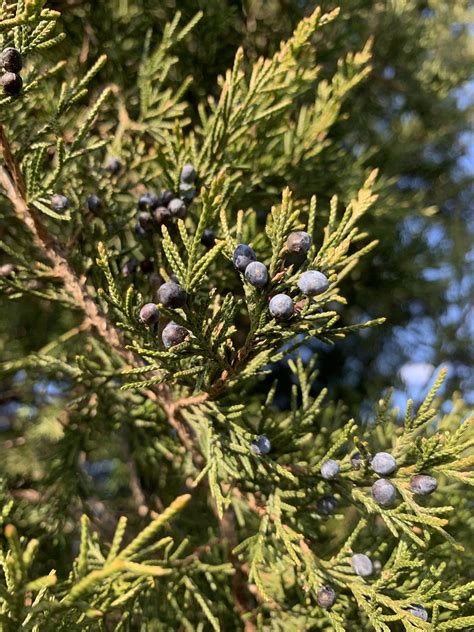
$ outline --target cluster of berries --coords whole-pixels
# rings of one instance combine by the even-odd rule
[[[250,284],[259,289],[263,288],[268,283],[269,277],[267,268],[263,263],[259,262],[253,249],[245,244],[239,244],[236,248],[233,255],[233,264],[245,277]],[[304,295],[311,297],[323,293],[329,288],[328,278],[321,272],[314,270],[308,270],[301,275],[297,286]],[[292,298],[286,294],[280,293],[272,297],[269,303],[269,310],[271,315],[278,320],[287,320],[294,314],[294,304]],[[306,257],[311,245],[311,237],[306,231],[295,231],[289,235],[286,243],[287,253],[300,257]]]
[[[68,197],[62,194],[54,194],[51,198],[51,206],[56,212],[60,213],[64,213],[70,206],[70,201]],[[101,198],[94,194],[92,194],[87,197],[86,201],[86,205],[89,211],[90,211],[94,214],[98,214],[103,208],[103,203]]]
[[[384,507],[391,507],[395,502],[397,495],[396,487],[387,478],[379,478],[372,486],[371,491],[374,501],[378,504]],[[397,468],[397,463],[394,457],[390,454],[386,452],[378,452],[370,459],[370,467],[377,474],[384,477],[389,475],[395,472]],[[417,495],[427,495],[433,493],[437,488],[437,480],[433,477],[427,474],[414,474],[410,480],[410,487],[413,493]],[[337,461],[333,459],[329,459],[322,464],[320,471],[322,477],[327,480],[331,480],[336,478],[340,472],[340,467]],[[355,453],[351,458],[351,462],[354,469],[360,469],[362,458],[360,453]]]
[[[318,590],[317,597],[317,601],[320,606],[325,609],[330,609],[336,601],[336,592],[331,586],[323,586]],[[418,604],[414,604],[408,608],[408,612],[413,616],[417,617],[425,622],[428,621],[428,613],[425,608]],[[354,555],[352,559],[355,557],[360,557],[370,559],[363,555],[358,556]],[[372,564],[369,559],[370,564]]]
[[[150,192],[143,194],[138,201],[138,213],[136,229],[137,236],[143,236],[161,225],[170,223],[174,220],[185,217],[187,204],[193,200],[196,192],[194,186],[197,175],[195,168],[192,165],[188,164],[182,168],[181,176],[179,196],[176,196],[171,190],[165,190],[157,194]]]
[[[54,194],[51,199],[51,208],[58,213],[65,213],[70,206],[70,201],[68,197],[62,194]],[[86,200],[86,205],[89,211],[90,211],[94,214],[98,214],[103,208],[103,202],[101,198],[95,194],[90,194]],[[118,158],[113,157],[108,160],[105,168],[112,174],[117,174],[122,167],[122,164]]]
[[[16,48],[10,47],[5,49],[4,49],[0,55],[0,65],[4,72],[0,80],[4,93],[9,96],[15,96],[21,93],[23,82],[20,73],[23,67],[23,59],[21,53]]]
[[[169,309],[175,309],[184,307],[187,301],[187,294],[183,288],[177,283],[173,281],[164,283],[158,288],[157,295],[158,303]],[[165,348],[168,349],[184,341],[190,332],[185,328],[171,320],[164,328],[162,332],[162,341]],[[151,328],[156,326],[160,317],[159,309],[155,303],[148,303],[142,306],[139,315],[140,321],[146,326]]]
[[[389,507],[393,505],[396,499],[397,493],[395,486],[386,478],[380,478],[372,486],[372,496],[375,502],[384,507]],[[370,467],[377,474],[385,477],[395,472],[397,468],[397,463],[394,457],[386,452],[378,452],[370,460]],[[437,487],[437,480],[432,476],[425,474],[417,474],[411,477],[409,485],[413,493],[419,495],[427,495],[433,493]],[[367,555],[358,553],[351,556],[351,565],[354,573],[365,578],[372,575],[376,564]],[[329,459],[322,464],[320,470],[321,476],[326,480],[333,480],[337,478],[340,472],[340,465],[335,459]],[[324,586],[318,591],[317,598],[318,604],[328,610],[334,603],[336,599],[336,593],[332,587]],[[321,515],[328,516],[336,509],[337,501],[334,496],[328,495],[323,497],[317,502],[316,509]],[[422,606],[416,604],[407,609],[410,613],[424,621],[428,621],[428,613]],[[354,470],[359,470],[362,464],[362,455],[358,452],[351,456],[351,463]]]
[[[265,287],[269,280],[268,268],[257,260],[254,250],[246,244],[239,244],[233,253],[233,263],[236,269],[243,273],[250,284],[259,289]],[[187,293],[175,280],[161,284],[157,293],[158,302],[167,308],[175,309],[185,307],[187,300]],[[309,270],[300,275],[298,289],[305,295],[311,297],[324,292],[329,288],[329,282],[325,275],[315,270]],[[375,502],[384,507],[389,507],[394,504],[397,493],[395,486],[386,478],[379,478],[372,486],[372,496]],[[275,319],[289,319],[294,313],[293,299],[285,294],[277,294],[270,301],[268,310]],[[287,251],[291,256],[305,257],[311,245],[311,237],[305,231],[298,231],[290,234],[287,240]],[[377,474],[384,477],[396,472],[397,466],[395,458],[387,452],[378,452],[370,460],[370,467]],[[190,333],[187,329],[171,321],[163,328],[162,339],[166,349],[183,342]],[[435,478],[426,474],[416,474],[410,478],[410,486],[413,493],[420,495],[430,494],[437,489],[437,482]],[[366,554],[356,553],[351,556],[351,565],[354,573],[362,577],[368,577],[373,574],[375,566],[381,567],[378,561],[374,563]],[[149,302],[140,309],[140,321],[148,327],[153,327],[158,323],[160,315],[157,305]],[[151,194],[141,197],[142,212],[159,211],[159,220],[155,219],[158,223],[163,223],[162,217],[172,218],[173,212],[156,206],[157,202]],[[336,601],[336,591],[330,586],[322,586],[317,593],[317,602],[323,609],[330,609]],[[260,435],[250,443],[250,449],[256,456],[263,456],[269,454],[272,448],[270,440],[264,435]],[[340,465],[335,459],[328,459],[321,466],[320,471],[322,478],[329,481],[337,478],[340,473]],[[336,509],[337,501],[333,495],[325,495],[317,502],[316,509],[322,516],[328,516]],[[414,604],[407,611],[424,621],[428,621],[428,612],[420,605]],[[362,464],[362,454],[356,453],[351,456],[352,467],[358,471]],[[208,230],[209,243],[204,245],[213,246],[215,238],[213,232]],[[169,196],[168,209],[173,199],[169,191],[164,193]],[[176,202],[176,209],[186,208]],[[183,211],[179,210],[175,216],[179,217]],[[191,171],[193,181],[195,177],[195,171]],[[140,226],[144,227],[139,217]]]

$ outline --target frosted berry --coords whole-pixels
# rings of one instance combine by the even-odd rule
[[[257,261],[253,261],[246,267],[245,272],[245,276],[248,281],[254,286],[258,288],[262,288],[267,284],[268,280],[268,272],[266,266],[262,263]]]
[[[269,310],[272,316],[277,319],[286,319],[290,318],[294,311],[294,307],[293,302],[291,298],[285,294],[276,294],[270,301],[269,306]]]
[[[351,464],[353,469],[355,470],[359,470],[361,466],[362,462],[362,456],[360,452],[355,452],[351,457]]]
[[[256,261],[256,255],[253,249],[249,246],[245,244],[239,244],[236,248],[233,255],[233,263],[236,268],[241,272],[245,272],[246,267],[252,262]]]
[[[184,289],[178,284],[174,282],[165,282],[158,290],[157,294],[159,303],[163,304],[165,307],[173,309],[183,307],[186,303],[187,295]]]
[[[87,201],[86,201],[88,209],[93,213],[98,213],[102,209],[103,203],[102,205],[102,200],[96,195],[92,194],[87,197]]]
[[[371,467],[373,471],[380,475],[387,475],[392,473],[397,469],[397,464],[395,458],[390,454],[386,452],[378,452],[373,456],[371,463]]]
[[[157,323],[159,319],[159,313],[158,309],[154,303],[148,303],[143,306],[140,310],[139,316],[142,323],[148,326],[151,326]]]
[[[146,194],[141,195],[138,200],[138,206],[139,210],[146,210],[150,209],[151,201],[149,193],[144,193]]]
[[[321,272],[313,270],[309,270],[302,274],[298,282],[298,286],[302,293],[308,296],[314,296],[323,293],[328,289],[329,285],[327,277]]]
[[[22,70],[23,66],[23,59],[21,54],[16,48],[10,47],[3,50],[0,56],[0,66],[4,68],[7,71],[13,73],[18,73]]]
[[[194,183],[197,176],[197,172],[192,164],[187,164],[182,168],[180,179],[182,183],[190,184]]]
[[[363,577],[370,576],[373,572],[373,566],[372,562],[369,557],[363,554],[354,554],[351,559],[351,565],[354,572],[358,575]]]
[[[141,195],[138,201],[138,206],[139,210],[144,211],[150,211],[154,209],[158,206],[159,201],[158,196],[150,192],[148,192],[142,195]]]
[[[215,236],[214,232],[210,229],[205,229],[201,237],[201,244],[207,248],[212,248],[215,244]]]
[[[428,613],[425,608],[424,609],[421,605],[415,604],[413,604],[408,610],[413,616],[417,617],[423,621],[425,622],[428,621]]]
[[[147,211],[140,211],[138,214],[138,223],[143,230],[147,231],[151,231],[153,227],[153,221],[151,216],[149,212]]]
[[[165,206],[158,206],[154,212],[154,218],[155,222],[159,225],[165,224],[171,220],[172,216],[171,212],[169,208]]]
[[[437,488],[438,484],[437,480],[433,477],[429,475],[422,474],[418,474],[411,477],[410,482],[410,487],[414,494],[423,495],[427,495],[433,493]]]
[[[162,340],[164,345],[167,349],[172,347],[181,343],[185,340],[189,333],[187,329],[177,324],[173,321],[170,321],[163,330],[162,335]]]
[[[372,486],[372,496],[376,503],[384,507],[388,507],[392,505],[395,501],[397,493],[395,488],[393,484],[386,479],[383,478],[376,481]]]
[[[174,198],[169,202],[168,207],[169,211],[170,211],[172,216],[178,218],[183,218],[185,214],[186,210],[186,205],[184,201],[179,198]]]
[[[324,516],[328,516],[335,511],[338,503],[336,497],[329,495],[325,495],[318,500],[316,504],[316,510],[320,515]]]
[[[12,72],[6,72],[0,79],[0,83],[3,87],[4,93],[10,96],[14,96],[18,95],[21,91],[23,86],[23,82],[21,77],[17,74]]]
[[[65,212],[69,208],[70,204],[69,200],[66,196],[59,194],[54,194],[51,199],[51,205],[54,210],[59,213]]]
[[[324,479],[329,480],[333,479],[337,477],[340,471],[340,467],[337,461],[333,460],[334,459],[329,459],[322,464],[320,471],[321,475]]]
[[[295,231],[290,234],[287,239],[287,249],[289,253],[299,255],[305,254],[309,251],[311,244],[311,237],[307,232],[303,231]]]
[[[271,443],[269,439],[264,435],[260,435],[257,439],[251,442],[250,448],[254,454],[259,455],[264,455],[268,454],[271,450]]]
[[[106,167],[107,171],[114,175],[117,175],[120,171],[122,167],[122,164],[120,160],[116,157],[111,157],[107,162]]]
[[[165,189],[165,190],[161,191],[158,196],[158,203],[159,205],[168,206],[168,205],[175,196],[171,190]]]
[[[317,595],[317,601],[320,607],[327,609],[331,608],[334,603],[336,599],[336,593],[331,587],[327,586],[323,586],[318,590]]]
[[[153,270],[153,263],[150,259],[146,258],[140,262],[140,268],[143,274],[148,274],[152,272]]]
[[[179,192],[180,196],[184,201],[188,203],[192,202],[196,194],[196,190],[194,185],[181,182],[179,186]]]

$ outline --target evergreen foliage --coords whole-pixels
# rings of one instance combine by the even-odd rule
[[[376,364],[387,357],[391,345],[369,353],[395,325],[408,323],[411,300],[418,300],[422,315],[448,306],[421,274],[435,257],[420,231],[433,222],[461,247],[457,259],[441,254],[453,269],[464,270],[463,236],[452,227],[463,223],[465,186],[450,172],[462,152],[446,146],[467,127],[467,113],[456,108],[451,91],[467,79],[466,29],[468,3],[396,1],[386,5],[365,1],[313,4],[206,2],[198,12],[194,3],[119,2],[47,3],[43,0],[21,0],[1,5],[0,46],[21,52],[21,93],[3,92],[0,132],[0,288],[2,295],[0,322],[1,519],[0,630],[54,630],[474,630],[472,557],[468,553],[472,528],[472,501],[466,491],[474,482],[473,421],[458,391],[448,400],[440,398],[443,370],[422,402],[409,401],[402,414],[381,391],[388,381]],[[362,367],[352,384],[330,366],[335,356],[339,348]],[[256,259],[250,272],[234,254],[240,243],[252,247],[237,252]],[[453,353],[454,368],[466,365],[461,343]],[[418,188],[398,186],[415,175],[424,181]],[[410,239],[402,239],[413,221],[419,232]],[[366,415],[367,395],[381,398]],[[279,308],[270,300],[285,296]],[[397,106],[396,90],[406,96]]]

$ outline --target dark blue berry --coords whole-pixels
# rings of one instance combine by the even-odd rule
[[[298,286],[302,293],[308,296],[314,296],[324,292],[328,289],[329,285],[327,277],[321,272],[313,270],[309,270],[302,274],[298,282]]]
[[[159,205],[168,206],[168,205],[175,196],[171,190],[166,189],[166,190],[161,191],[158,196],[158,203]]]
[[[13,73],[18,73],[22,70],[23,66],[23,59],[21,54],[16,48],[10,47],[3,50],[0,56],[0,66],[4,68],[7,71]]]
[[[174,309],[182,307],[186,304],[187,299],[187,295],[184,289],[178,284],[174,282],[167,282],[160,287],[157,294],[159,303],[160,303],[166,307]]]
[[[215,244],[215,236],[214,232],[210,229],[204,229],[203,233],[201,237],[201,244],[207,248],[212,248]]]
[[[256,440],[252,441],[250,448],[254,454],[259,455],[264,455],[268,454],[271,450],[271,443],[269,439],[264,435],[260,435]]]
[[[159,199],[153,192],[148,192],[142,195],[141,195],[138,201],[138,206],[139,210],[144,211],[150,211],[155,209],[158,205]]]
[[[337,461],[333,460],[334,459],[329,459],[322,464],[320,471],[321,471],[321,475],[324,479],[329,480],[336,478],[340,472],[340,467]]]
[[[179,188],[179,193],[181,198],[187,203],[191,203],[196,195],[196,190],[193,184],[180,183]]]
[[[148,326],[151,326],[157,323],[159,319],[159,311],[154,303],[148,303],[143,306],[140,310],[139,316],[142,323]]]
[[[423,495],[428,495],[434,492],[437,488],[438,484],[437,480],[433,477],[429,475],[422,474],[418,474],[411,477],[410,482],[410,487],[414,494]]]
[[[425,608],[418,604],[413,604],[408,610],[412,615],[420,619],[425,622],[429,621],[428,620],[428,613]]]
[[[63,213],[68,209],[70,205],[70,201],[66,196],[59,194],[54,194],[51,199],[51,205],[54,210],[59,213]]]
[[[182,168],[180,179],[182,183],[190,184],[194,183],[197,176],[197,172],[192,164],[187,164]]]
[[[121,161],[116,157],[110,157],[106,164],[106,168],[111,174],[116,175],[121,171],[122,165]]]
[[[256,261],[256,255],[253,249],[249,246],[245,244],[239,244],[236,248],[233,255],[233,263],[236,268],[241,272],[245,272],[247,266],[252,262]]]
[[[162,335],[162,340],[164,345],[167,349],[172,347],[181,343],[185,340],[189,333],[187,329],[177,324],[173,321],[170,321],[163,330]]]
[[[329,495],[325,495],[318,500],[316,504],[316,510],[320,515],[324,516],[328,516],[334,512],[337,507],[338,501],[334,496]]]
[[[276,294],[270,301],[269,306],[269,310],[272,316],[277,319],[286,319],[290,318],[294,311],[294,307],[293,302],[291,298],[285,294]]]
[[[92,194],[87,197],[87,206],[89,210],[93,213],[99,213],[102,208],[102,200],[96,195]]]
[[[370,576],[373,572],[373,566],[372,562],[369,557],[363,554],[354,554],[351,558],[351,565],[353,569],[356,574],[363,577]]]
[[[248,281],[254,286],[258,288],[263,288],[268,282],[268,271],[266,267],[262,262],[254,261],[249,263],[245,270],[245,276]]]
[[[371,467],[373,471],[380,475],[387,475],[392,473],[397,469],[397,464],[395,458],[390,454],[386,452],[380,452],[375,454],[371,461]]]
[[[176,218],[183,218],[185,214],[186,210],[186,205],[184,201],[179,198],[174,198],[169,202],[168,207],[169,211],[170,211],[172,216]]]
[[[172,216],[171,212],[169,208],[164,206],[158,206],[154,212],[154,219],[157,224],[160,225],[168,223],[171,220]]]
[[[331,608],[334,603],[336,599],[336,594],[332,587],[327,586],[323,586],[318,590],[317,595],[317,601],[320,607],[327,609]]]
[[[351,457],[351,464],[354,470],[359,470],[361,466],[362,462],[362,456],[360,452],[355,452]]]
[[[311,237],[307,232],[303,231],[295,231],[290,234],[287,239],[287,249],[289,253],[297,255],[305,255],[309,251],[311,244]]]
[[[4,93],[10,96],[14,96],[18,95],[21,91],[23,86],[23,82],[21,77],[17,74],[10,72],[6,72],[0,79],[0,83],[3,87]]]
[[[153,226],[153,220],[149,212],[147,211],[140,211],[138,214],[138,222],[142,229],[148,232],[152,230]]]
[[[376,503],[382,506],[387,507],[391,506],[395,501],[397,494],[396,489],[392,483],[386,479],[383,478],[376,481],[372,486],[372,496]]]

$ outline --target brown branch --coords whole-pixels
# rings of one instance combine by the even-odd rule
[[[110,327],[106,319],[99,311],[98,307],[84,285],[84,280],[77,277],[67,261],[61,254],[34,210],[28,208],[26,201],[25,185],[21,174],[13,158],[11,150],[2,126],[0,123],[0,148],[8,170],[0,165],[0,181],[8,198],[12,204],[15,212],[19,219],[23,221],[31,233],[35,244],[48,258],[51,262],[55,276],[62,279],[65,288],[85,315],[87,324],[95,328],[102,337],[114,348],[120,352],[123,357],[126,353],[128,361],[130,355],[121,345],[117,332]]]
[[[6,167],[0,165],[0,182],[18,217],[28,228],[32,236],[34,244],[45,254],[52,264],[53,274],[62,280],[65,288],[74,300],[76,305],[83,311],[85,318],[84,329],[94,328],[98,333],[121,357],[127,365],[134,366],[142,364],[142,360],[137,358],[132,352],[124,349],[117,331],[108,321],[104,314],[100,310],[85,283],[85,278],[79,278],[71,267],[63,254],[48,233],[40,218],[34,209],[29,208],[26,199],[26,186],[20,170],[14,158],[2,125],[0,123],[0,151],[3,156]],[[151,389],[147,389],[144,393],[163,408],[168,417],[170,425],[174,428],[186,449],[192,453],[197,466],[201,468],[203,460],[193,443],[184,421],[178,417],[176,406],[173,402],[170,389],[164,384]]]
[[[209,393],[200,393],[200,394],[193,396],[182,398],[174,402],[175,411],[181,408],[189,407],[194,405],[198,405],[205,402],[209,399]]]

